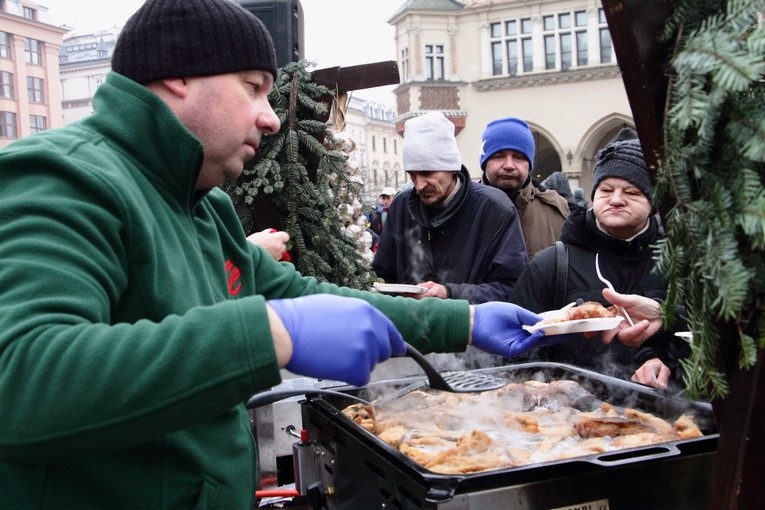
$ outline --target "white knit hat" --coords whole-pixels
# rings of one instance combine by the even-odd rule
[[[450,121],[440,112],[432,111],[423,115],[409,119],[404,125],[404,138],[402,151],[404,171],[460,171],[462,166],[461,158],[458,149],[454,132],[454,124]]]

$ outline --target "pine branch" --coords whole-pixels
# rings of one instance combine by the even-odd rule
[[[675,36],[675,48],[665,121],[665,152],[657,175],[656,200],[670,198],[674,205],[665,217],[667,237],[658,247],[658,266],[670,282],[662,313],[667,317],[680,304],[689,311],[689,324],[694,334],[690,358],[683,360],[689,396],[725,397],[729,389],[724,375],[717,366],[720,341],[737,342],[740,368],[751,368],[756,361],[758,349],[765,348],[765,282],[765,193],[762,188],[765,175],[765,30],[758,22],[759,12],[765,9],[765,0],[732,0],[725,2],[682,0],[677,2],[663,34],[668,40]],[[721,338],[722,333],[736,331],[738,338]]]
[[[368,289],[375,276],[359,252],[357,244],[343,232],[343,226],[337,213],[338,208],[355,188],[345,168],[347,153],[326,147],[333,139],[330,125],[322,120],[327,114],[329,106],[322,100],[332,95],[330,90],[313,82],[311,75],[307,70],[308,62],[289,63],[281,69],[269,100],[282,124],[279,133],[264,138],[258,159],[248,167],[236,181],[223,186],[234,202],[246,233],[252,233],[256,211],[252,208],[255,198],[260,192],[269,195],[280,214],[290,238],[290,246],[296,268],[303,274],[351,288]],[[315,169],[315,177],[309,176],[309,168]]]

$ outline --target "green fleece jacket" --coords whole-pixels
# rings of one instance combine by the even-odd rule
[[[323,292],[364,298],[390,317],[408,341],[426,352],[464,350],[468,338],[469,314],[467,302],[429,299],[420,301],[342,288],[300,275],[290,263],[276,263],[265,251],[248,243],[228,195],[217,189],[199,195],[193,188],[202,160],[202,146],[157,96],[145,88],[112,72],[94,97],[95,114],[75,124],[24,138],[0,152],[0,509],[252,509],[257,469],[256,451],[244,402],[253,394],[281,382],[266,313],[265,301]]]

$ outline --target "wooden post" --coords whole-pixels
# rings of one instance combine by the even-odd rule
[[[656,174],[664,147],[663,132],[663,123],[668,84],[668,64],[670,56],[671,46],[659,43],[656,34],[660,31],[671,11],[671,3],[659,0],[603,0],[602,2],[625,88],[652,182],[656,182]],[[660,204],[658,208],[663,217],[668,210],[669,204]]]

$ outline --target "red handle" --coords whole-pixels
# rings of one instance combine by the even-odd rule
[[[255,492],[256,499],[270,498],[275,497],[297,497],[301,494],[296,490],[284,489],[282,490],[259,490]]]

